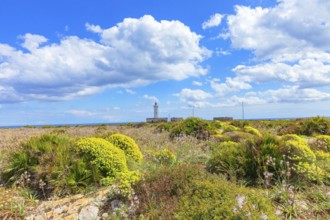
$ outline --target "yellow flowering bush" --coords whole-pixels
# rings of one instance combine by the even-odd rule
[[[295,170],[297,173],[301,174],[305,174],[308,180],[320,182],[322,182],[326,174],[323,170],[315,165],[315,163],[301,162],[299,162],[296,167]]]
[[[322,151],[323,150],[319,150],[315,152],[316,158],[319,160],[329,160],[330,162],[330,153]]]
[[[302,138],[297,135],[291,134],[282,137],[283,143],[280,149],[280,151],[288,156],[291,160],[299,162],[300,161],[304,161],[309,162],[311,163],[315,161],[316,157],[312,150],[308,147],[307,142]]]
[[[114,184],[118,184],[117,186],[120,191],[118,193],[123,196],[130,196],[133,191],[132,185],[133,185],[139,181],[141,180],[141,175],[139,172],[133,171],[129,171],[125,172],[119,172],[115,178],[110,177],[106,177],[101,180],[101,184],[104,186],[106,186]]]
[[[260,131],[257,129],[251,126],[245,126],[244,129],[245,132],[255,135],[260,137],[261,135]]]
[[[228,123],[229,122],[214,121],[216,122],[213,122],[215,127],[222,130],[224,132],[238,131],[241,130],[237,127]]]
[[[86,160],[90,162],[91,165],[100,170],[103,176],[115,177],[119,173],[123,172],[127,172],[128,170],[126,163],[126,158],[123,150],[119,149],[109,142],[103,139],[99,138],[81,138],[77,143],[77,150]]]
[[[106,140],[118,148],[119,148],[124,151],[126,156],[131,158],[135,161],[137,162],[141,162],[143,160],[143,156],[138,146],[135,141],[131,138],[122,134],[114,134],[106,138]]]
[[[319,182],[324,180],[325,174],[323,170],[315,164],[316,156],[312,150],[308,146],[306,141],[302,138],[296,135],[290,134],[291,135],[286,135],[281,138],[284,142],[281,147],[282,152],[286,154],[293,164],[293,170],[299,175],[305,176],[308,180],[313,181],[317,181]]]

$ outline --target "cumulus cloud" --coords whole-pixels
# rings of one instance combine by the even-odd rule
[[[145,99],[150,100],[154,102],[159,102],[159,99],[157,97],[153,96],[151,96],[146,94],[142,97]]]
[[[318,49],[319,50],[329,50],[330,44],[328,40],[330,36],[330,16],[329,12],[330,8],[330,2],[325,2],[322,0],[280,0],[276,6],[271,8],[252,8],[245,6],[236,6],[236,14],[227,17],[229,31],[228,32],[232,45],[236,48],[241,48],[255,51],[256,57],[263,58],[279,58],[284,54],[299,54],[305,51]]]
[[[223,83],[215,82],[211,82],[211,87],[220,95],[225,95],[234,92],[239,92],[243,90],[248,90],[246,98],[256,98],[258,103],[261,100],[266,103],[275,102],[308,102],[329,99],[330,92],[322,89],[329,85],[330,81],[330,44],[328,40],[330,37],[330,13],[330,2],[325,2],[321,0],[279,0],[275,6],[267,8],[258,7],[254,8],[246,6],[236,6],[236,10],[235,14],[227,16],[228,31],[221,34],[229,39],[233,48],[249,50],[253,52],[255,56],[251,65],[241,64],[232,69],[236,76],[229,78]],[[271,83],[273,90],[260,90],[260,88],[267,88]],[[239,98],[237,95],[230,98],[233,102]],[[252,97],[250,90],[257,91]]]
[[[32,51],[39,48],[40,45],[47,42],[47,40],[44,36],[38,35],[33,35],[28,33],[23,36],[19,37],[24,40],[22,46],[30,51]]]
[[[173,95],[179,97],[180,101],[189,105],[189,106],[200,107],[204,107],[209,106],[212,104],[208,101],[207,100],[213,97],[213,95],[204,91],[199,89],[194,90],[187,88],[185,88],[181,90],[180,93],[175,94]]]
[[[137,93],[136,92],[130,89],[125,89],[126,93],[133,95]]]
[[[74,116],[82,117],[86,117],[95,115],[95,113],[87,111],[81,110],[68,110],[67,113]]]
[[[22,45],[28,52],[13,47],[5,44],[0,44],[0,102],[38,100],[54,101],[72,99],[82,96],[91,95],[108,88],[119,87],[129,88],[148,84],[164,80],[181,80],[206,74],[207,70],[200,63],[210,56],[211,52],[199,44],[201,36],[193,32],[185,25],[178,21],[157,21],[151,16],[146,15],[138,19],[128,18],[115,26],[107,29],[103,29],[96,25],[86,24],[86,29],[100,35],[100,42],[87,39],[82,39],[76,36],[66,36],[58,43],[49,44],[44,36],[30,34],[26,34],[22,37],[23,41]]]
[[[299,86],[303,88],[310,87],[314,87],[325,86],[330,84],[330,64],[324,61],[317,59],[308,58],[299,60],[297,63],[291,65],[286,63],[276,62],[271,62],[260,64],[252,66],[239,65],[232,70],[237,73],[237,76],[244,77],[246,81],[263,83],[264,82],[285,82],[292,83]]]
[[[216,51],[215,52],[217,56],[227,56],[231,54],[230,51],[222,49],[223,48],[216,48]]]
[[[195,86],[203,86],[203,83],[198,81],[194,81],[191,83]]]
[[[283,102],[310,102],[315,101],[330,100],[330,94],[314,89],[307,88],[305,89],[300,89],[300,88],[296,86],[292,86],[292,87],[277,89],[279,90],[268,90],[264,92],[261,92],[257,95],[259,96],[265,100],[270,103]]]
[[[216,27],[220,25],[222,20],[224,16],[218,13],[217,13],[213,15],[208,20],[204,22],[203,21],[202,27],[203,29],[207,29],[212,27]]]
[[[210,84],[211,88],[215,90],[218,96],[222,97],[227,95],[231,93],[237,92],[241,90],[247,90],[252,88],[253,87],[249,84],[245,82],[246,81],[238,77],[234,78],[227,77],[225,82],[220,84],[218,79],[214,79],[210,81]]]

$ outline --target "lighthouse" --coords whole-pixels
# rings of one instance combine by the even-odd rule
[[[154,118],[158,118],[158,106],[157,102],[155,102],[153,108],[154,106]]]
[[[165,118],[160,117],[162,118],[160,118],[158,114],[158,109],[159,107],[157,102],[155,102],[153,106],[154,112],[153,118],[147,118],[146,121],[150,123],[165,122],[169,121],[167,120],[169,119],[165,117]]]

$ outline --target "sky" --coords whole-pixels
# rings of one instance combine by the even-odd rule
[[[330,116],[330,1],[318,0],[156,0],[31,0],[1,0],[0,5],[0,126],[135,122],[145,121],[146,117],[153,117],[153,104],[158,101],[160,117],[188,117],[192,116],[208,119],[225,116],[242,119],[242,102],[245,119],[310,117],[315,116]]]

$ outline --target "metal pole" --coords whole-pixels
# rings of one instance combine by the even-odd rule
[[[244,102],[242,102],[242,120],[244,120]]]

